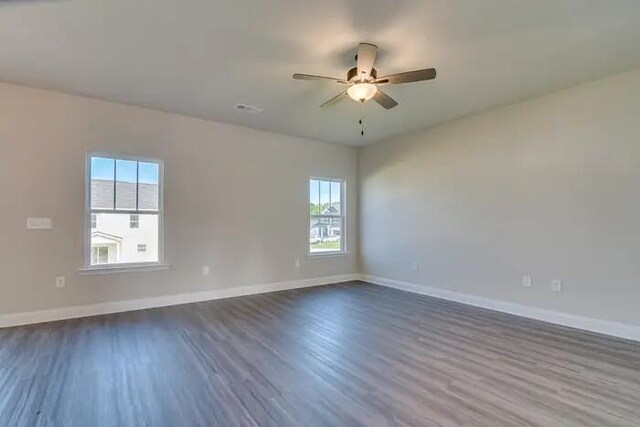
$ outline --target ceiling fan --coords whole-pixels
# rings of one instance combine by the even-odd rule
[[[363,103],[372,99],[386,109],[391,109],[398,105],[396,101],[381,90],[378,86],[389,84],[398,84],[432,80],[437,76],[434,68],[411,71],[395,74],[378,78],[377,71],[374,67],[378,46],[367,43],[360,43],[355,58],[357,65],[348,71],[346,79],[342,79],[297,73],[293,75],[293,79],[304,80],[311,80],[332,81],[347,86],[346,90],[322,104],[321,107],[332,105],[343,99],[347,96],[356,101]]]

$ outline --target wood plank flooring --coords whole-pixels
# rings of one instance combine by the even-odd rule
[[[640,344],[579,331],[368,284],[353,282],[349,283],[0,330],[0,426],[462,426],[640,426]]]

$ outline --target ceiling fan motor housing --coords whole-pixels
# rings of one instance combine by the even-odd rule
[[[357,67],[353,67],[348,71],[347,76],[347,81],[352,82],[359,80],[358,77],[358,72]],[[377,70],[374,68],[372,68],[370,74],[370,79],[368,80],[375,80],[377,77]]]

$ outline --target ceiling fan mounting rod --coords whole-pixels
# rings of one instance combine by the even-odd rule
[[[359,79],[360,80],[362,80],[358,74],[358,70],[357,67],[352,67],[347,73],[347,78],[346,80],[350,83],[352,83]],[[373,80],[377,79],[377,70],[374,68],[372,68],[370,74],[370,79],[368,80]]]

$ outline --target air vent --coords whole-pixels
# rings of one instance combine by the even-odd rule
[[[257,107],[245,104],[235,104],[235,109],[249,113],[253,114],[257,114],[261,112],[262,112],[262,108]]]

